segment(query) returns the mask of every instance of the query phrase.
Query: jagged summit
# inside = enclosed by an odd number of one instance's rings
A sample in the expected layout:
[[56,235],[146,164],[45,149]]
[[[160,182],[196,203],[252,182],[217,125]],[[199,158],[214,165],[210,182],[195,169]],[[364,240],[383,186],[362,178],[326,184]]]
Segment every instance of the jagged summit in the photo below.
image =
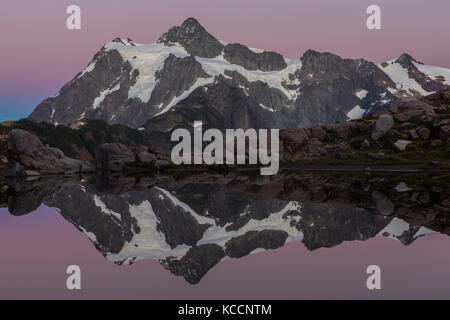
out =
[[307,49],[303,54],[299,60],[303,62],[301,63],[306,63],[317,60],[318,59],[325,59],[323,58],[332,59],[342,59],[339,56],[329,52],[321,52],[311,49]]
[[195,18],[188,18],[179,26],[172,27],[169,31],[165,33],[158,39],[157,43],[163,43],[167,45],[171,45],[177,43],[184,47],[187,52],[192,55],[205,58],[212,58],[218,56],[223,49],[222,43],[209,33],[206,30]]
[[423,66],[423,63],[418,61],[409,54],[407,53],[403,53],[400,57],[395,60],[395,62],[401,64],[402,66],[407,68],[408,66],[413,65],[413,61],[415,63],[422,64]]
[[123,38],[117,37],[110,42],[115,43],[119,43],[124,45],[128,45],[135,46],[135,44],[133,40],[129,38]]

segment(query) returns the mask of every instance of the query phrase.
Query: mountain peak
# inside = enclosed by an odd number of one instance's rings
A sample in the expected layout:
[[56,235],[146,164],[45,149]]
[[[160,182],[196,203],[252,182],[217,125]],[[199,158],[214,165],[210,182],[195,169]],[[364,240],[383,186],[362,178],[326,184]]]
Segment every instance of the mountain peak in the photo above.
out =
[[403,53],[395,62],[399,63],[400,64],[404,67],[407,67],[413,64],[413,62],[421,64],[424,64],[416,60],[410,55],[407,53]]
[[163,43],[167,45],[172,45],[177,43],[184,47],[187,52],[192,55],[207,58],[212,58],[217,56],[223,51],[223,45],[215,37],[208,33],[204,27],[194,18],[188,18],[179,26],[172,27],[169,31],[165,33],[158,39],[158,43]]
[[334,60],[338,59],[342,59],[340,57],[334,54],[327,52],[320,52],[310,49],[308,49],[303,55],[300,59],[304,64],[310,63],[314,63],[315,64],[319,61],[323,62],[326,60],[334,59]]
[[183,29],[189,29],[194,28],[191,30],[201,29],[199,30],[206,31],[196,18],[190,17],[185,20],[180,27]]
[[117,37],[111,41],[114,43],[120,43],[124,45],[131,46],[135,46],[134,41],[132,39],[128,38],[123,38]]

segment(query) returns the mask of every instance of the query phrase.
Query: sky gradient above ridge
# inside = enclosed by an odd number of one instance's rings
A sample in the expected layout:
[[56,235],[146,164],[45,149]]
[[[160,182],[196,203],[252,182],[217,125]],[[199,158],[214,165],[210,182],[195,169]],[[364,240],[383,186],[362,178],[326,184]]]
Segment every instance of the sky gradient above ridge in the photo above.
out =
[[[447,39],[450,28],[450,2],[446,0],[434,0],[425,2],[417,0],[401,1],[377,0],[382,16],[382,30],[367,30],[366,25],[366,8],[374,2],[366,0],[279,0],[216,1],[196,0],[187,1],[177,0],[128,1],[46,0],[38,1],[6,0],[1,3],[0,34],[2,40],[0,66],[0,121],[25,117],[45,98],[53,95],[87,65],[97,51],[107,42],[118,36],[127,37],[141,43],[152,43],[172,26],[179,25],[188,17],[195,17],[212,34],[220,40],[242,43],[249,46],[278,52],[290,58],[299,58],[308,49],[332,52],[346,58],[363,58],[375,62],[390,60],[406,52],[426,64],[450,67],[450,43]],[[67,30],[65,24],[67,18],[66,7],[72,4],[80,5],[82,12],[82,30]]]

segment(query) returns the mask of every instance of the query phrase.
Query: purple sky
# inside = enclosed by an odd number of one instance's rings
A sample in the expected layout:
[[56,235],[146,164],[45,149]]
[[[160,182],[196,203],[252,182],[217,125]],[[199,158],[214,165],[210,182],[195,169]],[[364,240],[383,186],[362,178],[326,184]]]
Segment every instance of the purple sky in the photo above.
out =
[[[0,299],[56,298],[63,299],[83,298],[122,299],[300,299],[327,298],[353,299],[398,298],[450,298],[450,279],[447,274],[450,267],[449,236],[434,234],[419,239],[407,248],[393,239],[373,238],[365,242],[359,241],[346,242],[333,248],[323,248],[310,253],[301,242],[293,242],[279,249],[251,255],[240,259],[232,259],[218,264],[195,286],[188,284],[183,278],[173,276],[156,261],[148,260],[139,262],[131,266],[118,266],[106,260],[95,248],[85,235],[64,219],[53,209],[42,207],[37,211],[22,217],[15,217],[9,214],[6,209],[0,209],[0,251],[3,255],[0,270]],[[67,265],[80,265],[82,274],[82,291],[68,291],[65,287]],[[381,291],[369,291],[365,285],[367,277],[365,270],[371,263],[381,266]]]
[[[107,42],[118,36],[129,37],[140,42],[151,43],[172,26],[181,24],[184,18],[194,16],[217,38],[230,42],[237,42],[259,48],[277,51],[291,58],[298,58],[309,48],[321,51],[328,51],[350,58],[364,58],[376,62],[395,58],[405,51],[427,64],[450,67],[450,44],[448,40],[450,1],[446,0],[423,1],[419,0],[340,0],[251,0],[247,1],[239,0],[218,1],[206,0],[155,0],[149,1],[127,0],[90,1],[84,0],[43,0],[39,1],[3,0],[1,5],[0,36],[2,40],[0,66],[0,121],[27,115],[42,99],[54,94],[88,64],[93,55]],[[66,6],[76,4],[82,8],[82,31],[70,31],[65,28]],[[375,3],[381,6],[382,14],[382,30],[370,31],[365,27],[367,6]]]

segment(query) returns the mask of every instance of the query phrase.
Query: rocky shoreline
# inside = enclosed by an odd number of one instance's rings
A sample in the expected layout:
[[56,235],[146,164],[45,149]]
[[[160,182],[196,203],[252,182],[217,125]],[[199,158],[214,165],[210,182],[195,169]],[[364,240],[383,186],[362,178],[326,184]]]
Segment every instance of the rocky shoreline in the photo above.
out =
[[[375,168],[380,166],[409,168],[415,170],[445,170],[450,168],[450,90],[445,90],[415,101],[408,102],[402,106],[372,114],[363,119],[337,123],[325,126],[314,126],[305,128],[280,130],[280,166],[286,168],[306,168],[316,165],[321,171],[338,166],[348,166],[348,168]],[[50,175],[70,175],[86,173],[98,173],[104,175],[121,172],[142,172],[153,173],[158,170],[171,169],[191,169],[199,166],[183,167],[175,166],[170,163],[169,145],[160,148],[156,152],[146,145],[129,146],[119,142],[103,143],[95,147],[95,154],[88,157],[90,161],[83,159],[80,152],[78,159],[68,157],[59,149],[42,143],[40,138],[33,134],[11,124],[6,133],[0,134],[0,176],[10,177]],[[200,168],[204,170],[234,171],[237,167],[216,166]],[[161,137],[154,136],[152,140],[161,142]],[[247,170],[250,166],[239,166]]]

